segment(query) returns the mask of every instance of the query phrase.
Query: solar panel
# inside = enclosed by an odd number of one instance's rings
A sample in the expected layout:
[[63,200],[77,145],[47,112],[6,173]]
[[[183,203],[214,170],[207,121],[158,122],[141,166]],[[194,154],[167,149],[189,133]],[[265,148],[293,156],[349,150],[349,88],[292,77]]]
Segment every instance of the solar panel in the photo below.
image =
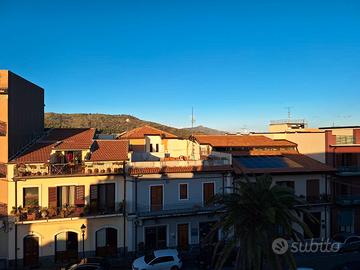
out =
[[244,166],[248,168],[287,168],[288,166],[289,165],[285,162],[284,157],[278,156],[245,156],[243,157],[234,157],[235,160],[239,162]]

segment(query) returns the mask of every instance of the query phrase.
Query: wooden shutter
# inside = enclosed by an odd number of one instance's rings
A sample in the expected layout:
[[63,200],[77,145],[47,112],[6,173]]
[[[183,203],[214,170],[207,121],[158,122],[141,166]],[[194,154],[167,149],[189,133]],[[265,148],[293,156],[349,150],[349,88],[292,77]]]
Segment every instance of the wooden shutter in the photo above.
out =
[[83,206],[85,203],[85,186],[83,185],[79,185],[81,186],[76,186],[75,189],[75,205],[78,205]]
[[188,188],[187,184],[180,184],[179,188],[180,190],[179,189],[180,195],[180,200],[188,199]]
[[98,186],[96,185],[91,185],[90,188],[90,205],[91,211],[93,211],[97,210],[98,191]]
[[313,179],[311,180],[307,180],[307,199],[310,201],[315,201],[319,199],[320,195],[320,189],[319,180],[317,179]]
[[163,209],[163,186],[151,186],[150,189],[150,203],[151,207],[150,207],[152,211],[158,211]]
[[106,184],[106,205],[107,209],[114,211],[115,209],[115,184],[113,183],[109,183],[111,184]]
[[204,183],[203,190],[203,196],[204,204],[209,204],[214,195],[214,183]]
[[48,207],[57,207],[57,187],[49,187],[48,190]]

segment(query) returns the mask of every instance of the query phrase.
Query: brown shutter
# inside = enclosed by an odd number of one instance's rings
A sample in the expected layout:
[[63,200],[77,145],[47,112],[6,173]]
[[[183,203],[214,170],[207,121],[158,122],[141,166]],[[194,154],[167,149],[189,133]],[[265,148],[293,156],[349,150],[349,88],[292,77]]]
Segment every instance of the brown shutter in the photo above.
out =
[[163,209],[163,186],[151,186],[150,189],[150,200],[151,210],[154,211],[158,211]]
[[96,185],[91,185],[90,188],[90,205],[91,211],[93,211],[97,210],[97,206],[98,192],[98,186]]
[[214,183],[204,183],[203,190],[203,199],[205,204],[209,204],[214,195]]
[[83,206],[85,203],[85,186],[83,185],[79,185],[81,186],[76,186],[75,189],[75,205],[78,205]]
[[106,205],[108,209],[114,211],[115,209],[115,184],[113,183],[111,183],[106,185]]
[[319,198],[320,189],[319,180],[317,179],[313,179],[311,180],[307,180],[307,197],[308,201],[317,201]]
[[48,207],[57,207],[57,187],[49,187],[48,190]]

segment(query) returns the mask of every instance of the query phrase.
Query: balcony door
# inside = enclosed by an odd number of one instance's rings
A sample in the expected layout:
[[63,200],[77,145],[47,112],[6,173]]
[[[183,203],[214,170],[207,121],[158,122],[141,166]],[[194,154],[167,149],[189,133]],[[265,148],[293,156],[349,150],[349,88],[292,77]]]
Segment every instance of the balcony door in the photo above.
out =
[[205,206],[211,203],[211,201],[215,194],[215,184],[212,182],[208,182],[210,183],[203,183],[203,203]]
[[318,179],[310,179],[312,180],[307,180],[307,200],[310,202],[315,202],[319,200],[320,196],[320,184]]
[[154,186],[150,186],[150,210],[153,211],[158,211],[163,210],[163,186],[161,185],[158,185]]

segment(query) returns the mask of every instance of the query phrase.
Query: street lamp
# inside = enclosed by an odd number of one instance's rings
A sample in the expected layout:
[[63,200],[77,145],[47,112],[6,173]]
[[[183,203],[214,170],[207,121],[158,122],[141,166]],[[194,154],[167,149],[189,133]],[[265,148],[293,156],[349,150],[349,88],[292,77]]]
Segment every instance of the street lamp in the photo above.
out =
[[82,245],[83,259],[85,259],[85,247],[84,242],[85,234],[86,226],[83,224],[82,223],[80,230],[81,228],[82,236]]

